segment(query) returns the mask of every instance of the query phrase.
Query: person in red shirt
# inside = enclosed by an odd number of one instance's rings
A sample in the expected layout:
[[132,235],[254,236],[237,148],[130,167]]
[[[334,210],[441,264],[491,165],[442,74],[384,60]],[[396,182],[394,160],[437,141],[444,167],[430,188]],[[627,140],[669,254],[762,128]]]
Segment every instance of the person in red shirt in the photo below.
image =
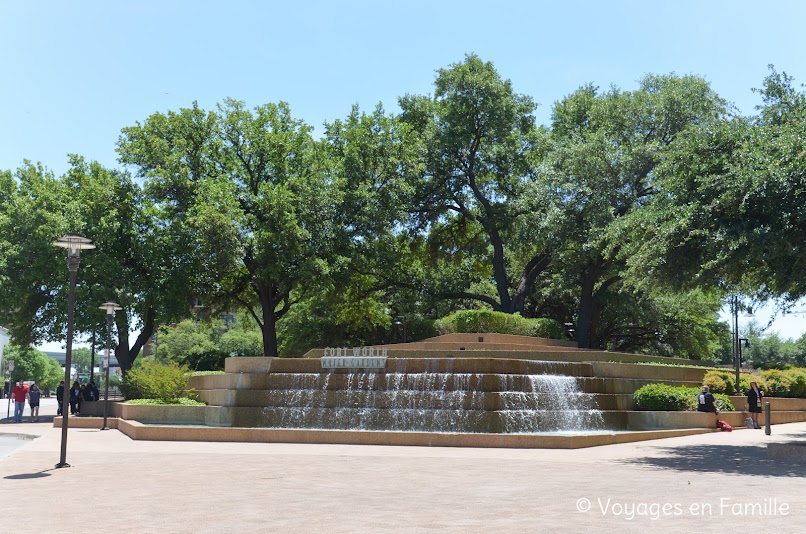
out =
[[22,423],[23,412],[25,405],[27,390],[22,381],[18,381],[16,386],[12,389],[12,393],[15,403],[14,421],[18,423]]

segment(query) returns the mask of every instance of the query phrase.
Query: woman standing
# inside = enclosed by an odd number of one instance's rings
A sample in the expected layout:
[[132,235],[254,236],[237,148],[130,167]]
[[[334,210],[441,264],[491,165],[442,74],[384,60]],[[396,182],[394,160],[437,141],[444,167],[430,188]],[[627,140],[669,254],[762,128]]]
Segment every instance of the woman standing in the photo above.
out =
[[38,422],[39,409],[41,394],[41,390],[35,382],[31,384],[28,393],[28,398],[31,411],[31,415],[33,419],[33,422]]
[[761,428],[758,422],[758,414],[761,413],[762,407],[763,392],[758,386],[757,382],[754,381],[750,383],[750,389],[747,396],[748,408],[753,422],[754,428],[759,429]]

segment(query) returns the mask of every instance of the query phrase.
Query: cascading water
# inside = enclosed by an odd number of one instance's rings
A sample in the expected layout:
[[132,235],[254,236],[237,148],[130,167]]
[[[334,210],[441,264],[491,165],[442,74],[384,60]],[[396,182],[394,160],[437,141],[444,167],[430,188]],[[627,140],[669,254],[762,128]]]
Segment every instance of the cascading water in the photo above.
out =
[[[576,377],[556,375],[527,375],[532,387],[528,392],[511,391],[502,387],[502,396],[506,409],[502,412],[507,433],[536,432],[577,432],[601,429],[604,423],[603,415],[596,405],[595,397],[591,394],[579,391]],[[501,380],[505,381],[510,377],[502,375]]]
[[432,432],[509,433],[576,432],[601,429],[603,420],[593,395],[580,392],[575,377],[550,374],[515,374],[454,373],[449,369],[408,372],[399,364],[393,371],[384,373],[363,371],[312,373],[297,373],[288,377],[284,388],[271,391],[275,401],[263,410],[263,426],[282,428],[303,428]]

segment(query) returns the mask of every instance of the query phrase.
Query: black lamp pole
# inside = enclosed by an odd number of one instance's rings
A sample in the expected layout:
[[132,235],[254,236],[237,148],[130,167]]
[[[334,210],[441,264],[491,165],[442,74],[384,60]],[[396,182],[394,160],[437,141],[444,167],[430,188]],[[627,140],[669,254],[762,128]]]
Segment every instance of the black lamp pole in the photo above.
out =
[[70,387],[72,356],[72,344],[74,328],[75,288],[77,273],[80,263],[80,251],[95,248],[89,239],[76,235],[67,235],[54,242],[55,246],[67,249],[68,253],[67,263],[69,272],[69,281],[67,331],[65,365],[65,386],[63,390],[62,405],[62,425],[60,459],[55,468],[71,467],[66,461],[66,453],[68,430],[68,409],[70,397]]
[[733,314],[733,345],[735,374],[735,395],[741,395],[740,380],[740,369],[741,359],[740,353],[741,349],[739,345],[738,318],[738,296],[733,296],[733,304],[732,308]]
[[107,331],[106,350],[104,359],[105,373],[105,391],[103,417],[103,424],[101,430],[108,430],[107,424],[108,410],[109,375],[109,371],[111,355],[110,353],[111,345],[111,329],[115,311],[123,309],[116,303],[112,302],[106,302],[99,307],[106,311]]

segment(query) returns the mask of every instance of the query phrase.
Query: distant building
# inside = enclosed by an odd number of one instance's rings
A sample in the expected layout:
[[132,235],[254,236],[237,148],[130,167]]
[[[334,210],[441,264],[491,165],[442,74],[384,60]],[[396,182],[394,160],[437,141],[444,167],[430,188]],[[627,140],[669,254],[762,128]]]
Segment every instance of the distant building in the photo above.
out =
[[8,330],[4,327],[0,326],[0,369],[2,368],[4,349],[5,345],[10,341],[10,337],[8,334]]
[[[63,369],[66,361],[66,352],[61,352],[43,351],[44,354],[58,362]],[[103,352],[96,353],[96,360],[95,374],[104,372],[102,367],[103,361]],[[110,359],[110,375],[115,375],[119,366],[116,358],[113,354]],[[83,381],[88,377],[83,374],[78,378]],[[75,367],[73,367],[71,374],[76,375]]]

